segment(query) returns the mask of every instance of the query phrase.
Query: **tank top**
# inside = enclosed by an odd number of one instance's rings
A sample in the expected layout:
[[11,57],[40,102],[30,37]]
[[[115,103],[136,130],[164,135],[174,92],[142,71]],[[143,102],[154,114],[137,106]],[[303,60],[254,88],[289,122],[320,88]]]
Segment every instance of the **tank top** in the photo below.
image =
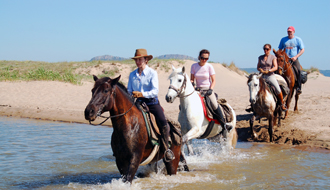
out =
[[[270,54],[271,55],[268,55],[266,62],[264,59],[265,55],[263,55],[259,56],[259,58],[260,68],[264,70],[264,71],[269,70],[272,68],[273,62],[272,64],[273,59],[277,59],[276,58],[274,55]],[[270,75],[274,73],[272,72],[273,73],[269,73],[266,75]]]

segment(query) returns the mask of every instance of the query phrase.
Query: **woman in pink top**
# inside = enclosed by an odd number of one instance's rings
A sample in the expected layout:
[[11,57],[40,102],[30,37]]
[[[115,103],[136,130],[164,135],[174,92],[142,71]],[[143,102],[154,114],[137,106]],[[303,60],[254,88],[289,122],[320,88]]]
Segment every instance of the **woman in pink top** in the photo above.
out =
[[[216,83],[214,67],[206,61],[209,59],[210,52],[208,50],[204,49],[200,51],[198,58],[199,62],[198,63],[194,63],[191,67],[191,81],[193,85],[194,86],[195,86],[195,82],[194,82],[196,79],[196,89],[199,91],[206,91],[205,95],[209,97],[211,101],[212,107],[215,113],[214,115],[215,117],[220,123],[223,127],[225,126],[226,122],[225,118],[222,113],[221,109],[218,104],[217,101],[216,97],[213,91],[214,88]],[[230,130],[230,126],[226,126],[227,130]]]

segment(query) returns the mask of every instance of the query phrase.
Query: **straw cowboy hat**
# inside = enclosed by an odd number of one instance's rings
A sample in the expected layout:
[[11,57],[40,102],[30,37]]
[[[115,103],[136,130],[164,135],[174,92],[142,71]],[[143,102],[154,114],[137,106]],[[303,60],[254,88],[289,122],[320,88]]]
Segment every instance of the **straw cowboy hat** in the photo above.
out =
[[145,49],[136,49],[135,56],[135,57],[130,58],[133,59],[137,59],[141,57],[145,57],[149,60],[150,60],[154,57],[152,55],[148,55],[147,50]]

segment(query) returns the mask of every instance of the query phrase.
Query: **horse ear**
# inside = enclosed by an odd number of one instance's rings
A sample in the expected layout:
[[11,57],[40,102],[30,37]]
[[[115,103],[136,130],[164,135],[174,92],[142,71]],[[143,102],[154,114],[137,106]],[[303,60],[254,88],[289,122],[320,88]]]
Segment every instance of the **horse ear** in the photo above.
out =
[[182,71],[182,73],[185,73],[185,66],[183,66]]
[[93,75],[94,82],[95,81],[99,80],[97,79],[99,78],[95,75]]
[[257,77],[258,80],[262,75],[262,73],[260,73]]
[[116,78],[111,80],[111,85],[114,85],[118,83],[120,78],[121,78],[121,75],[120,75]]
[[172,64],[172,70],[174,71],[176,69]]
[[276,51],[277,50],[273,49],[273,52],[276,56]]

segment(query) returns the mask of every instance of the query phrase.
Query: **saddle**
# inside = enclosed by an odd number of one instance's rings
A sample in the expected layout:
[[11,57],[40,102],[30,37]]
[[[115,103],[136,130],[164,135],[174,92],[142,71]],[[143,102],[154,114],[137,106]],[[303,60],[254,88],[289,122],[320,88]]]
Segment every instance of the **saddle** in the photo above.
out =
[[[156,122],[155,117],[154,115],[150,113],[149,109],[145,102],[136,102],[136,106],[142,111],[143,115],[146,125],[149,138],[154,147],[156,145],[160,145],[159,142],[160,137],[161,139],[161,134],[158,126]],[[166,119],[170,128],[170,138],[169,140],[170,146],[173,142],[176,146],[181,144],[181,138],[182,136],[181,131],[181,127],[178,123],[171,120],[166,117]]]
[[[210,121],[214,120],[216,122],[214,123],[220,124],[214,117],[215,113],[211,105],[211,101],[208,96],[205,96],[205,93],[201,91],[200,92],[200,96],[202,101],[203,107],[205,109],[204,113],[207,119]],[[227,101],[224,99],[218,99],[218,95],[215,93],[217,100],[218,104],[223,115],[225,116],[226,122],[230,122],[233,121],[233,115],[229,106],[228,105]]]
[[[302,70],[300,70],[300,73],[301,83],[304,84],[307,82],[308,76],[307,78],[308,73],[306,71]],[[294,75],[295,79],[295,83],[299,82],[297,80],[297,75],[299,75],[299,71],[297,67],[294,65],[292,65]]]
[[[276,76],[277,78],[277,82],[278,82],[282,92],[283,96],[283,100],[285,101],[287,97],[288,93],[289,95],[290,90],[285,80],[283,78],[283,80],[278,78],[278,76],[281,76],[280,75]],[[276,103],[277,102],[279,101],[277,96],[276,93],[275,87],[268,81],[266,80],[265,79],[266,85],[268,89],[271,93]]]

